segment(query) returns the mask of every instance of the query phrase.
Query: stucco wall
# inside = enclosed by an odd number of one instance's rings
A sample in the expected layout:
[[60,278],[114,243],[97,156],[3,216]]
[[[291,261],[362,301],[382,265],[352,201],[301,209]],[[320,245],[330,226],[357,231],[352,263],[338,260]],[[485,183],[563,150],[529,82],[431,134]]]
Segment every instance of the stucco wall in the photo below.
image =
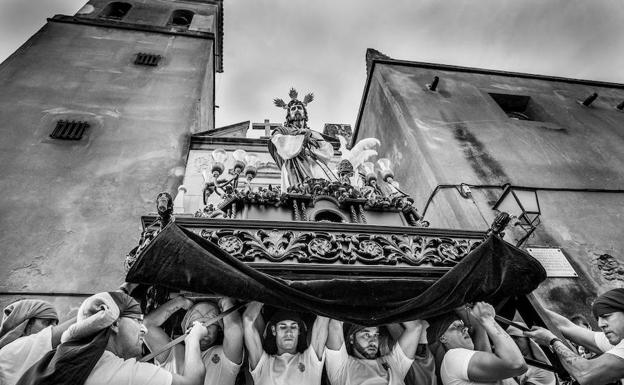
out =
[[[381,153],[393,154],[396,178],[404,189],[415,197],[420,212],[436,186],[442,184],[500,185],[504,184],[567,189],[624,189],[624,113],[613,108],[624,99],[624,87],[493,74],[464,72],[407,65],[376,63],[357,131],[357,139],[374,136],[382,140]],[[597,256],[607,253],[613,256],[616,264],[624,264],[624,240],[621,235],[621,224],[624,217],[624,194],[553,191],[538,191],[542,213],[542,223],[526,245],[562,247],[581,277],[548,279],[538,290],[544,301],[567,312],[586,311],[579,303],[590,303],[596,293],[624,284],[624,275],[609,280],[598,267]],[[491,208],[503,191],[498,188],[482,189],[472,188],[472,198],[462,198],[456,189],[442,189],[434,196],[425,216],[432,226],[486,230],[496,214]],[[540,121],[523,121],[510,119],[487,93],[526,95],[540,108]],[[596,91],[600,96],[588,109],[578,103]],[[436,76],[441,77],[437,92],[431,92],[425,87]],[[510,230],[507,239],[514,241],[524,235],[520,230]]]
[[[160,190],[175,193],[183,175],[191,130],[212,129],[212,118],[198,122],[200,98],[213,88],[212,40],[65,23],[50,22],[0,66],[0,132],[2,136],[0,200],[0,242],[1,248],[0,291],[90,292],[114,288],[124,280],[123,261],[126,253],[135,246],[141,231],[140,216],[155,211],[153,200]],[[75,142],[54,140],[49,137],[58,119],[87,120],[90,125],[84,138]],[[134,55],[139,52],[162,54],[163,58],[157,67],[135,66]]]

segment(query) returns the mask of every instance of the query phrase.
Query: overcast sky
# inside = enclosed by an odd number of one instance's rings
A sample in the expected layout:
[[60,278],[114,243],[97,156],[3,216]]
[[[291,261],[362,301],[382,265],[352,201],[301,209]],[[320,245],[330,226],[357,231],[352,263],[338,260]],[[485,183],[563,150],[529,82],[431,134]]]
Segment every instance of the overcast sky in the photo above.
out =
[[[624,0],[394,0],[390,1],[352,0],[225,0],[224,73],[217,75],[216,102],[219,106],[216,115],[217,127],[247,120],[262,122],[266,117],[273,122],[283,122],[284,112],[272,105],[272,98],[279,97],[286,100],[289,87],[294,86],[301,93],[314,92],[316,100],[309,105],[310,125],[319,130],[325,122],[354,124],[365,81],[365,52],[370,46],[395,59],[419,61],[624,83]],[[45,19],[55,14],[73,15],[86,0],[0,0],[0,61],[4,59],[45,23]]]

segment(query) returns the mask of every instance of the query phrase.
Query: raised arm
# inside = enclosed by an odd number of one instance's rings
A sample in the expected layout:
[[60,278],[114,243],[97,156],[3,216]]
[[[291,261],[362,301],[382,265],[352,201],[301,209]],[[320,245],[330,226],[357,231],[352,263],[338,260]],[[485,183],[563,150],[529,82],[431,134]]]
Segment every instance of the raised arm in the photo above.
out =
[[343,326],[343,322],[338,320],[330,319],[328,326],[328,333],[326,345],[328,349],[336,351],[339,350],[344,343]]
[[545,309],[546,311],[552,321],[565,337],[578,345],[581,345],[597,353],[601,353],[600,349],[597,346],[594,339],[594,332],[590,330],[575,324],[565,317],[553,311]]
[[244,342],[249,354],[248,360],[250,369],[254,370],[259,362],[260,358],[262,357],[263,349],[260,335],[254,324],[259,315],[263,305],[262,303],[253,301],[249,303],[243,315],[243,326]]
[[[177,311],[181,309],[188,310],[193,304],[193,302],[183,296],[179,296],[170,300],[145,316],[143,323],[148,331],[144,338],[145,343],[151,351],[155,351],[170,342],[170,338],[167,334],[160,326]],[[162,363],[166,360],[170,350],[169,349],[155,357],[156,361]]]
[[465,325],[471,327],[471,336],[473,340],[475,350],[485,352],[492,352],[490,341],[487,333],[485,329],[481,323],[477,320],[474,314],[469,307],[466,305],[455,309],[455,311],[460,317],[463,321]]
[[546,329],[538,327],[533,327],[531,331],[523,333],[531,338],[541,345],[548,346],[552,340],[553,342],[551,346],[559,358],[562,365],[581,385],[600,385],[615,382],[624,377],[624,359],[614,355],[606,353],[596,358],[588,360],[580,356],[571,350],[554,335],[553,333]]
[[316,354],[318,359],[321,360],[323,356],[324,348],[326,344],[328,337],[328,330],[329,318],[321,316],[317,316],[313,325],[311,335],[310,345],[314,350]]
[[484,302],[478,302],[472,310],[476,320],[482,325],[493,344],[495,353],[477,351],[472,357],[468,366],[468,376],[471,381],[480,382],[492,382],[520,375],[527,371],[527,366],[519,349],[513,340],[498,324],[494,319],[495,311],[491,305]]
[[419,344],[420,337],[426,321],[415,320],[403,323],[404,330],[398,339],[398,343],[406,357],[410,359],[414,359],[417,348]]
[[[243,330],[241,317],[238,311],[234,311],[234,312],[223,318],[224,328],[224,335],[223,350],[226,357],[232,362],[238,364],[242,362],[243,348]],[[234,307],[234,301],[230,298],[222,298],[219,302],[219,306],[222,312]]]
[[70,326],[76,322],[76,318],[75,316],[57,325],[52,326],[51,335],[51,345],[54,350],[61,342],[61,336]]
[[184,371],[184,375],[172,374],[172,385],[198,385],[203,384],[205,375],[205,368],[201,357],[200,342],[201,338],[207,335],[207,328],[196,321],[185,339],[185,350]]

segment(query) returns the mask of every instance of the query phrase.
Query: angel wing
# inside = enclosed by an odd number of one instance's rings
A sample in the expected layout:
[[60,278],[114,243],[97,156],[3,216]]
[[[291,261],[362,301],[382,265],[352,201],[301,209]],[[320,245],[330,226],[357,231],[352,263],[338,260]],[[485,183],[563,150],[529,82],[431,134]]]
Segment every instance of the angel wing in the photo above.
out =
[[376,148],[380,145],[380,141],[375,138],[366,138],[359,141],[354,145],[350,151],[350,160],[355,170],[360,165],[365,162],[378,155]]

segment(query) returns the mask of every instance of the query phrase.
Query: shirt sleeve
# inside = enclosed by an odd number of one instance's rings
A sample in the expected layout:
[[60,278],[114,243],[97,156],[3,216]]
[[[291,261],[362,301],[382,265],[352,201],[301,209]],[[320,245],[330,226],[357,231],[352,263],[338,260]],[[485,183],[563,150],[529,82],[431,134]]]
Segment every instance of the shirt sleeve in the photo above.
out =
[[263,350],[261,357],[256,366],[253,370],[250,368],[250,374],[251,374],[255,384],[256,383],[257,383],[259,379],[261,374],[262,368],[266,363],[268,360],[268,354],[264,351]]
[[447,379],[457,379],[465,381],[470,381],[468,374],[469,363],[472,357],[476,352],[476,351],[461,348],[459,349],[452,349],[448,351],[444,357],[441,370],[441,376],[444,383],[448,383]]
[[404,378],[411,366],[414,360],[407,357],[403,351],[398,341],[394,346],[392,350],[388,355],[384,357],[385,361],[389,364],[390,367],[397,371],[397,374],[399,374],[400,378]]
[[325,348],[326,365],[325,365],[328,377],[332,385],[345,385],[346,379],[346,368],[348,361],[348,354],[346,350],[345,344],[343,342],[339,350],[332,350],[328,348]]
[[168,371],[162,368],[152,364],[139,362],[135,362],[131,369],[132,369],[131,381],[128,383],[134,385],[171,385],[172,381],[172,374]]

